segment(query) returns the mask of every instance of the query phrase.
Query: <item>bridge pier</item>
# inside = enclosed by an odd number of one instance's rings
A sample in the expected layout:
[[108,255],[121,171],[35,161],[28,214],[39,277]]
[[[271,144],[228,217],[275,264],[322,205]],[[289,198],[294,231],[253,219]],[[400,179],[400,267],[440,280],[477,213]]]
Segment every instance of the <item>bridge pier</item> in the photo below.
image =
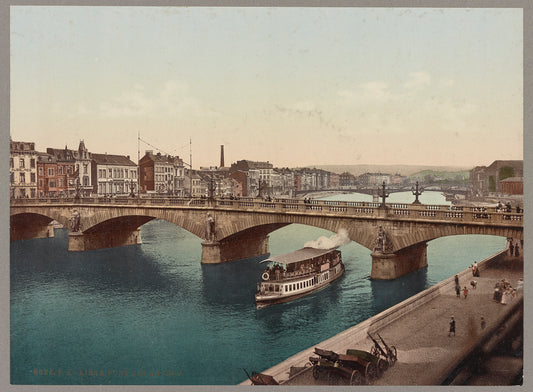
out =
[[242,238],[236,238],[225,240],[218,242],[210,242],[206,241],[202,242],[202,251],[201,264],[215,264],[255,257],[269,254],[269,238],[266,234],[260,236],[249,236]]
[[69,232],[69,240],[68,251],[82,251],[116,247],[139,244],[143,242],[141,240],[140,227],[132,231],[110,231],[89,233],[75,232]]
[[396,252],[392,253],[373,252],[371,255],[372,259],[371,278],[381,280],[390,280],[395,279],[407,274],[418,270],[427,266],[427,242],[422,242],[400,250]]

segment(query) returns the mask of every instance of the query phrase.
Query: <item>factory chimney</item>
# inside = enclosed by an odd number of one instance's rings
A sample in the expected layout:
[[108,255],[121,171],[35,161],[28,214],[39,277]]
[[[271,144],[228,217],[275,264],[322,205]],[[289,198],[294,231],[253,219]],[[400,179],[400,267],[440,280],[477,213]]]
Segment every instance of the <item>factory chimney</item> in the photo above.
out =
[[221,147],[220,158],[220,167],[224,167],[224,145],[219,146]]

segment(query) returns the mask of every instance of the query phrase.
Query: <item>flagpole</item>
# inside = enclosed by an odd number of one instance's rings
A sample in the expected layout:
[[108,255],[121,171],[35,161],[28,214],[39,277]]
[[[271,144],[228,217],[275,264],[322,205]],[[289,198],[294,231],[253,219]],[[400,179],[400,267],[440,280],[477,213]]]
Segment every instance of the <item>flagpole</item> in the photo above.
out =
[[140,132],[138,129],[138,153],[137,172],[137,181],[138,197],[140,197]]

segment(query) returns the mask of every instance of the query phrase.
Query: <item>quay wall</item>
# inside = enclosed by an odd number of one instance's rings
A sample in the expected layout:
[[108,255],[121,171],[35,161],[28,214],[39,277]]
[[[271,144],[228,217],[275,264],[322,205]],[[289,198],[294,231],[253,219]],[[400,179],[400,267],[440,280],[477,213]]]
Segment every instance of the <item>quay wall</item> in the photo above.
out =
[[[370,318],[348,329],[293,356],[269,369],[261,372],[272,376],[281,383],[288,381],[290,369],[292,367],[302,367],[308,362],[308,358],[313,355],[315,346],[319,346],[326,349],[341,352],[348,346],[356,345],[362,349],[366,344],[368,351],[373,344],[366,334],[376,332],[412,311],[421,307],[441,295],[446,294],[455,293],[455,280],[453,275],[431,287],[393,306]],[[501,251],[479,262],[478,265],[480,272],[488,268],[491,263],[501,260],[508,251],[507,247]],[[472,278],[471,268],[469,267],[457,274],[461,282]],[[247,380],[240,385],[251,385],[251,381]]]

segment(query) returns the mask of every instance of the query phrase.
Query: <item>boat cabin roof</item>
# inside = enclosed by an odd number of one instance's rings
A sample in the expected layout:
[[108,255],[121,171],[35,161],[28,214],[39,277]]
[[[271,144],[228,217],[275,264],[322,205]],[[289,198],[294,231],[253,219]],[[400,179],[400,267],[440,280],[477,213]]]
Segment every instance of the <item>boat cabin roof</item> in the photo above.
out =
[[306,247],[290,253],[271,257],[261,262],[263,263],[270,262],[287,265],[304,261],[309,260],[333,252],[336,248],[326,249],[319,249]]

